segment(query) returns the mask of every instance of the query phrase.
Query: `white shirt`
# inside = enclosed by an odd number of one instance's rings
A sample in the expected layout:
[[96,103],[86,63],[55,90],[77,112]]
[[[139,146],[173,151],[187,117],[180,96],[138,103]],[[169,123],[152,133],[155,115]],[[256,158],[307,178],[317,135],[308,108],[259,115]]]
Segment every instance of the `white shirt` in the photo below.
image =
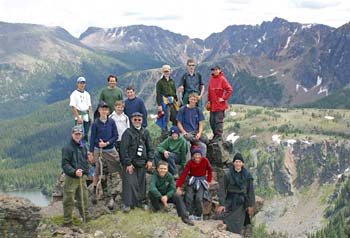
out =
[[129,119],[127,115],[123,113],[119,115],[114,111],[113,112],[109,117],[115,121],[118,133],[118,140],[116,141],[121,141],[122,136],[124,132],[127,128],[130,128],[130,124]]
[[[91,105],[91,100],[90,95],[87,91],[81,92],[77,90],[74,90],[70,96],[70,101],[69,106],[72,106],[76,108],[77,110],[85,112],[89,110],[89,108]],[[89,121],[89,117],[88,114],[82,116],[82,120],[87,121]],[[75,118],[76,120],[78,119],[76,118]]]

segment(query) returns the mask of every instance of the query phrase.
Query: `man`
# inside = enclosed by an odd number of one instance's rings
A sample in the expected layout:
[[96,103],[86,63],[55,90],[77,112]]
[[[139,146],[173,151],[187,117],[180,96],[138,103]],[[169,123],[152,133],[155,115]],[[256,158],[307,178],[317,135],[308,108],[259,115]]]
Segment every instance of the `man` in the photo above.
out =
[[249,218],[253,213],[253,208],[255,205],[255,195],[253,183],[253,178],[249,172],[244,168],[244,161],[242,155],[238,152],[234,157],[233,162],[234,166],[230,168],[225,170],[224,176],[219,180],[219,201],[220,205],[217,209],[217,212],[223,214],[223,220],[226,225],[228,230],[234,233],[241,234],[245,221],[249,220],[248,224],[250,223]]
[[228,81],[225,77],[219,66],[214,66],[216,67],[211,68],[212,76],[209,81],[208,92],[208,102],[210,105],[210,125],[214,135],[211,141],[217,141],[222,140],[223,129],[223,125],[225,114],[225,110],[228,109],[228,100],[233,91],[232,87]]
[[136,112],[140,112],[143,116],[143,120],[142,127],[146,128],[147,126],[147,111],[144,102],[141,98],[136,97],[135,93],[135,89],[131,86],[130,86],[126,89],[127,97],[129,97],[125,100],[125,104],[124,113],[129,117],[130,123],[131,124],[132,124],[131,117],[132,119],[132,114]]
[[72,215],[75,203],[73,199],[76,199],[76,205],[84,221],[86,221],[88,214],[87,210],[88,200],[88,193],[86,183],[86,177],[89,173],[89,169],[87,149],[82,142],[83,131],[81,126],[74,126],[71,131],[71,139],[69,143],[63,147],[62,152],[62,161],[61,166],[63,171],[65,175],[63,193],[63,206],[64,218],[63,225],[68,226],[72,225]]
[[152,141],[148,130],[142,127],[143,115],[139,112],[134,112],[131,117],[132,121],[132,126],[125,131],[122,137],[121,144],[121,161],[123,168],[122,176],[123,184],[122,182],[123,190],[122,195],[123,207],[123,211],[127,212],[136,207],[145,208],[146,194],[146,170],[152,169],[152,162],[154,158],[154,150],[152,147]]
[[89,155],[89,159],[91,162],[96,164],[96,168],[95,173],[93,180],[94,190],[92,202],[96,204],[96,187],[98,183],[101,173],[101,169],[103,169],[103,165],[101,166],[101,161],[102,164],[106,163],[107,167],[107,171],[102,173],[108,173],[107,184],[107,198],[109,198],[108,207],[112,210],[114,207],[114,202],[117,195],[117,187],[116,183],[119,181],[120,183],[120,177],[117,171],[121,172],[119,161],[120,159],[115,147],[115,143],[118,138],[118,134],[116,125],[113,119],[108,118],[109,111],[109,107],[106,103],[102,101],[98,106],[98,110],[101,116],[92,124],[90,142],[90,146],[89,150],[91,154]]
[[179,179],[176,184],[177,188],[177,194],[179,195],[182,193],[181,188],[187,177],[189,175],[188,183],[186,187],[185,200],[186,207],[190,214],[194,214],[191,217],[196,220],[201,220],[203,211],[203,199],[210,200],[209,189],[209,185],[212,180],[212,174],[213,170],[208,159],[202,156],[202,152],[200,148],[196,146],[191,150],[192,159],[187,163],[183,173]]
[[197,93],[198,97],[198,106],[202,108],[202,101],[201,101],[204,94],[205,87],[202,78],[201,74],[195,72],[196,62],[192,59],[188,59],[187,62],[187,72],[181,78],[179,89],[179,92],[183,93],[183,105],[185,105],[189,103],[189,95],[194,92]]
[[169,208],[168,207],[168,203],[174,203],[176,206],[178,216],[180,216],[183,222],[189,225],[194,225],[192,221],[189,219],[184,202],[181,196],[176,194],[176,188],[174,179],[170,173],[168,173],[168,163],[164,161],[160,161],[157,167],[157,171],[153,175],[150,182],[149,197],[154,211],[159,211],[162,204],[165,209]]
[[113,75],[109,75],[107,79],[108,83],[108,87],[102,90],[101,94],[100,95],[99,101],[103,101],[107,103],[109,108],[111,114],[114,110],[114,106],[115,102],[119,100],[123,100],[123,91],[118,87],[117,86],[117,81],[118,81],[117,77]]
[[75,117],[75,125],[80,125],[82,126],[84,131],[83,132],[84,134],[83,139],[86,143],[88,140],[88,134],[91,122],[92,122],[93,114],[90,95],[86,90],[85,92],[86,79],[83,77],[79,77],[77,80],[77,88],[70,96],[70,101],[69,105],[71,106],[73,113]]
[[168,65],[163,65],[162,70],[163,74],[160,80],[156,84],[156,99],[158,107],[158,112],[164,113],[164,117],[158,118],[157,123],[161,128],[163,137],[167,136],[168,130],[167,124],[170,120],[172,123],[172,125],[176,125],[176,116],[178,109],[178,105],[176,92],[176,88],[174,80],[170,77],[171,67]]
[[184,138],[192,144],[190,145],[196,145],[200,147],[202,151],[204,157],[206,157],[207,147],[206,145],[209,143],[207,136],[203,132],[204,119],[204,115],[201,109],[197,107],[198,97],[197,93],[193,92],[189,96],[189,104],[185,105],[181,107],[177,115],[177,124]]
[[179,179],[179,173],[177,165],[181,165],[182,170],[185,166],[188,147],[186,140],[181,136],[178,127],[174,126],[170,130],[170,136],[168,137],[162,142],[157,146],[157,151],[155,155],[155,161],[156,167],[160,161],[167,161],[169,165],[169,172],[173,175],[175,179]]

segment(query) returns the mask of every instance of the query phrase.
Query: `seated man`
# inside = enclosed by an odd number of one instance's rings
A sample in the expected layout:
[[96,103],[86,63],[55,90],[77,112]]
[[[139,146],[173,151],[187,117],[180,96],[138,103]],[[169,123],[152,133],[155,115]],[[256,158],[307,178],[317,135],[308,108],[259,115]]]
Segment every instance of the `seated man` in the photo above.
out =
[[175,183],[174,179],[170,173],[168,173],[168,163],[164,161],[159,161],[157,168],[157,170],[153,175],[151,179],[149,193],[149,197],[152,206],[155,211],[159,211],[162,203],[164,208],[168,208],[168,203],[175,203],[178,215],[180,216],[183,222],[189,225],[194,225],[192,221],[189,220],[185,205],[181,196],[176,194],[176,190]]
[[194,92],[189,95],[189,104],[185,105],[181,107],[177,115],[177,125],[184,138],[188,141],[193,145],[196,145],[200,147],[202,151],[202,155],[205,157],[206,156],[207,146],[205,145],[209,143],[207,136],[203,133],[203,129],[204,117],[203,113],[199,107],[197,107],[198,97],[197,93]]
[[187,150],[187,143],[185,139],[181,136],[178,127],[172,126],[170,130],[170,136],[168,137],[156,147],[158,152],[155,155],[155,163],[157,167],[159,161],[162,160],[167,161],[169,165],[169,172],[174,175],[174,179],[178,179],[179,175],[178,171],[177,164],[180,164],[182,169],[185,167]]
[[[196,146],[192,150],[192,158],[187,164],[182,175],[176,183],[177,189],[176,193],[180,195],[182,193],[181,188],[188,174],[190,174],[190,177],[188,181],[188,185],[186,186],[185,201],[186,207],[194,219],[200,220],[202,216],[203,206],[203,199],[210,200],[209,189],[209,184],[212,180],[212,169],[208,159],[202,156],[202,152],[200,148]],[[193,202],[194,204],[195,209],[193,209]]]

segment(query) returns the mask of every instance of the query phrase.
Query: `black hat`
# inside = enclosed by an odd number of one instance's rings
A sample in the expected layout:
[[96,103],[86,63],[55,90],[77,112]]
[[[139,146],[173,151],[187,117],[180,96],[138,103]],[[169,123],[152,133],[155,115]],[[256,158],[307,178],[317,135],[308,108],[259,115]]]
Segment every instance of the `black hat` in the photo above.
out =
[[73,127],[72,126],[71,133],[74,134],[78,134],[76,133],[83,134],[83,130],[81,126],[77,125]]
[[213,70],[217,69],[221,70],[220,66],[216,65],[212,67],[211,66],[211,70]]
[[244,161],[242,155],[240,153],[236,153],[233,159],[233,163],[234,162],[237,160],[239,160],[243,162],[244,164]]
[[139,112],[136,112],[132,113],[131,117],[143,117],[143,114]]
[[98,108],[106,107],[109,108],[107,103],[103,101],[101,101],[98,106]]

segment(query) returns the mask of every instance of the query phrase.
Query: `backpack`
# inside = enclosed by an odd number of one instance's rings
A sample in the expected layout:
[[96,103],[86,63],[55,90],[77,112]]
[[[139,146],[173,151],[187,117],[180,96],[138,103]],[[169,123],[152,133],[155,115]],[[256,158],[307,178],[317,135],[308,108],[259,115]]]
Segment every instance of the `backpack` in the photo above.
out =
[[[184,92],[186,91],[186,87],[187,73],[183,74],[183,75],[181,79],[182,83],[182,84],[184,88]],[[196,77],[197,78],[200,83],[202,78],[202,77],[200,73],[195,73]],[[184,98],[184,93],[183,96]],[[200,92],[200,89],[199,90]]]

